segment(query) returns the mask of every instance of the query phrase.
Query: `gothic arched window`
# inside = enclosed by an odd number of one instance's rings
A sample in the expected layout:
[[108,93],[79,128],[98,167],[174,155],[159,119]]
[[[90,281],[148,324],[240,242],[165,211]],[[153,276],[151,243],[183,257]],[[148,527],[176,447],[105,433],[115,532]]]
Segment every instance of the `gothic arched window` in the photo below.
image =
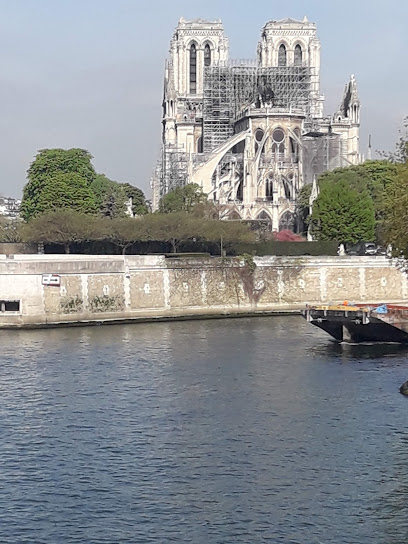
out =
[[190,71],[190,94],[196,94],[197,90],[197,55],[196,46],[197,45],[193,44],[190,47],[190,67],[189,65]]
[[204,50],[204,66],[210,66],[211,64],[211,50],[209,44],[206,44]]
[[287,66],[287,52],[286,48],[284,44],[281,44],[279,48],[278,57],[278,66]]
[[302,64],[303,56],[302,49],[300,45],[296,45],[294,52],[294,64],[295,66],[299,66]]

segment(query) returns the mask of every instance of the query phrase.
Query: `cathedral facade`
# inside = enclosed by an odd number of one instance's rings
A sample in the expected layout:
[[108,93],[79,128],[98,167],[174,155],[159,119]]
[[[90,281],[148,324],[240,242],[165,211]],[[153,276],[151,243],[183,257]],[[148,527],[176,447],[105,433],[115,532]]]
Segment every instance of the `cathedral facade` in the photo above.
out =
[[174,32],[165,68],[162,127],[162,149],[156,170],[152,180],[153,208],[157,209],[161,197],[175,187],[196,182],[220,208],[223,219],[268,220],[272,230],[295,229],[295,199],[300,189],[324,171],[360,162],[359,144],[360,106],[354,75],[347,84],[339,109],[334,115],[324,116],[324,99],[320,90],[320,44],[316,32],[316,25],[305,18],[301,21],[290,19],[268,22],[263,26],[255,60],[229,60],[229,44],[221,21],[185,20],[181,18]]

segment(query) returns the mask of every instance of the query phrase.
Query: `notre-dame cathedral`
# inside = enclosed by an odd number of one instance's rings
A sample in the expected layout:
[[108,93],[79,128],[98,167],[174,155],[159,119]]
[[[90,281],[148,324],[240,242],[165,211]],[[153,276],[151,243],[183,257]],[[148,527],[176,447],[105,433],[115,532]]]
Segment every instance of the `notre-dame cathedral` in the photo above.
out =
[[304,185],[313,182],[317,175],[324,171],[360,162],[359,144],[360,106],[354,75],[348,82],[338,111],[330,116],[324,115],[324,98],[320,90],[320,43],[316,33],[316,25],[305,18],[300,21],[290,18],[266,23],[262,30],[255,60],[229,60],[229,44],[221,21],[187,20],[181,18],[171,40],[170,53],[165,66],[162,128],[162,150],[152,182],[154,210],[163,195],[177,186],[197,182],[212,201],[219,204],[224,219],[267,220],[273,230],[293,229],[296,196]]

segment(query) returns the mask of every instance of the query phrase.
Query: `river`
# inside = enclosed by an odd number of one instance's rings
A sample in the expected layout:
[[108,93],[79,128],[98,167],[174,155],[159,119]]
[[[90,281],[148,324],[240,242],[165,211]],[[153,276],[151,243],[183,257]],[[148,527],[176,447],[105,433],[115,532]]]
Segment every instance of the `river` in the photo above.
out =
[[394,345],[357,346],[333,344],[327,335],[297,317],[269,317],[261,318],[162,323],[28,331],[2,331],[0,430],[0,543],[5,544],[103,544],[132,543],[253,544],[266,542],[292,544],[400,544],[408,542],[408,399],[399,394],[399,386],[408,379],[408,348]]

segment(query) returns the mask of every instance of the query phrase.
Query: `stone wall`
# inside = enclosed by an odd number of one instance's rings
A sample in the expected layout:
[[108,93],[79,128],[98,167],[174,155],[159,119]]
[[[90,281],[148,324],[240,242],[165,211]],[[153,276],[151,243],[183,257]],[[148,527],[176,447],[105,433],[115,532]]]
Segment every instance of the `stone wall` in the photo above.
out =
[[[0,327],[50,325],[63,323],[214,315],[223,314],[251,313],[301,309],[307,304],[349,301],[374,303],[402,301],[408,299],[408,284],[406,276],[384,257],[262,257],[244,260],[239,258],[167,259],[163,256],[18,255],[12,256],[0,255]],[[52,273],[59,285],[45,285],[44,276]]]

